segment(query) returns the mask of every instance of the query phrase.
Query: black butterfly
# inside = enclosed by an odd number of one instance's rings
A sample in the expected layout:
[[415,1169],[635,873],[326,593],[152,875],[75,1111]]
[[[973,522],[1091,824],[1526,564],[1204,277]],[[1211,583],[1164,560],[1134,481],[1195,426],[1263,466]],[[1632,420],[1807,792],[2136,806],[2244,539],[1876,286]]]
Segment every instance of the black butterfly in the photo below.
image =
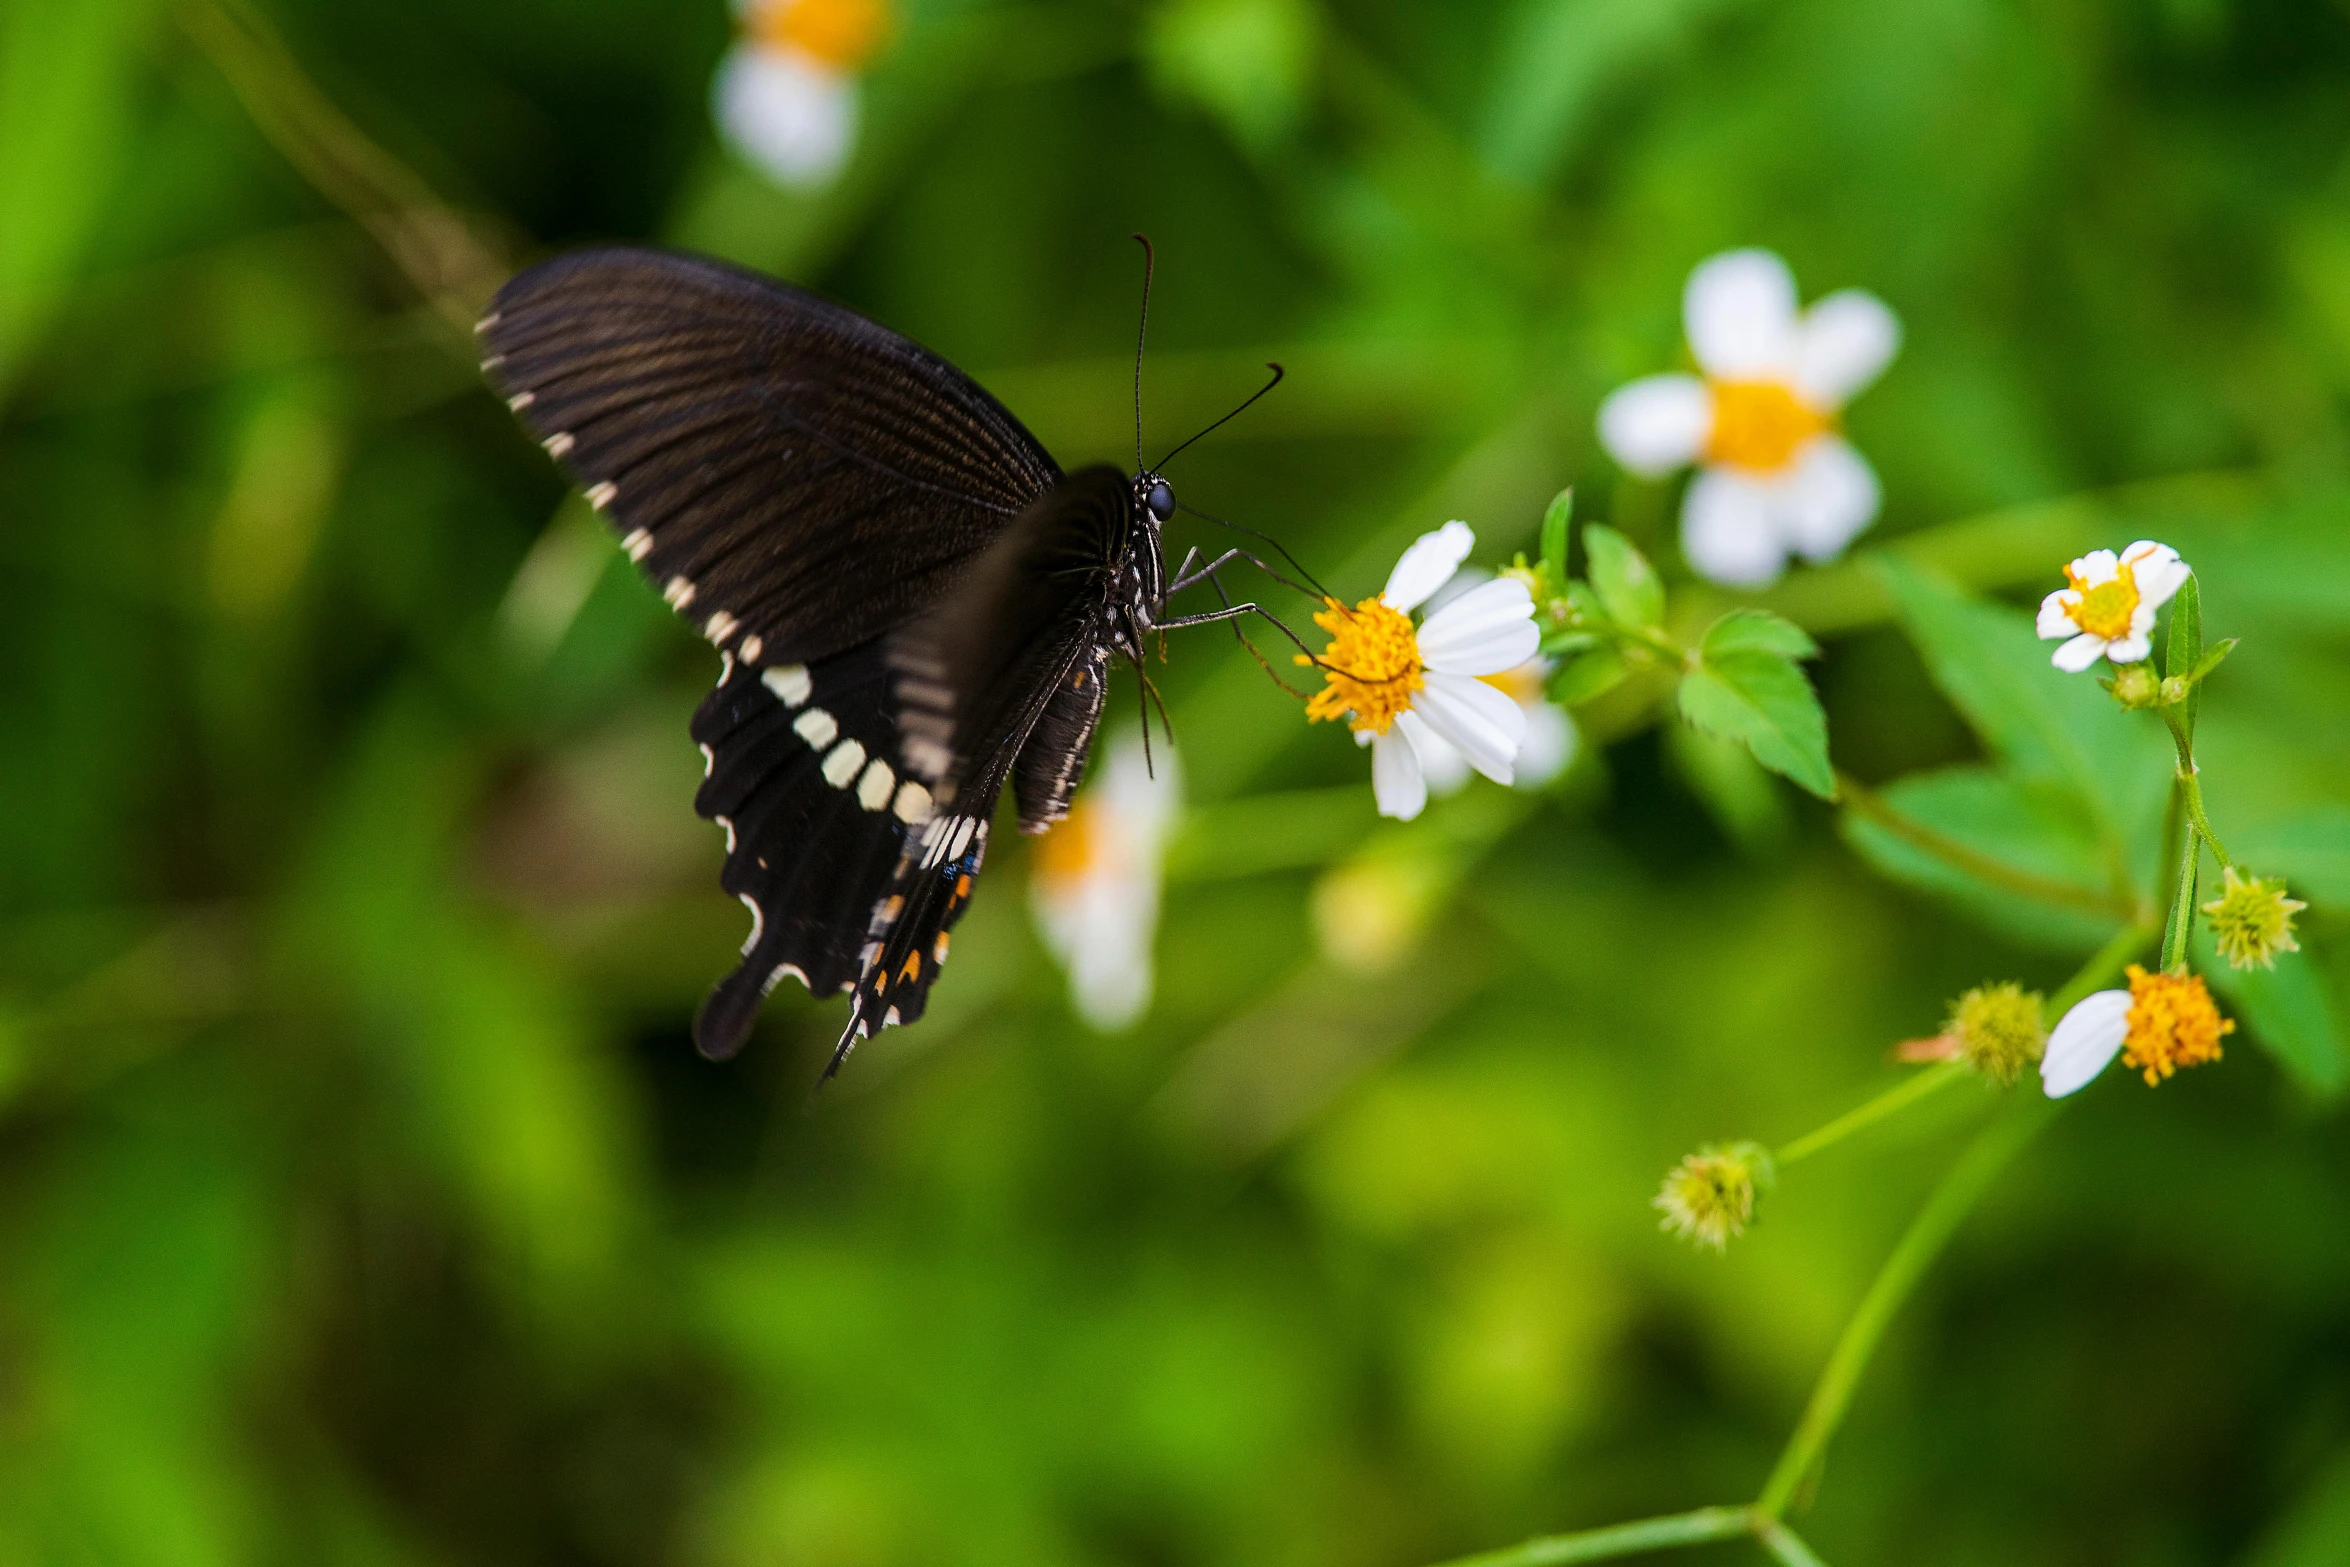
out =
[[1169,579],[1160,538],[1176,502],[1160,472],[1094,465],[1069,475],[989,393],[941,358],[838,305],[781,283],[700,258],[616,247],[571,254],[522,272],[503,287],[479,328],[492,384],[619,531],[626,552],[725,657],[720,681],[691,722],[707,764],[695,808],[728,833],[722,882],[753,914],[740,966],[713,988],[694,1024],[700,1050],[721,1059],[741,1047],[768,992],[785,976],[855,996],[831,1069],[875,1029],[918,1019],[979,873],[999,792],[1011,783],[1023,832],[1039,832],[1066,813],[1099,720],[1110,656],[1141,660],[1146,633],[1240,615],[1254,605],[1167,619],[1166,598],[1209,572]]

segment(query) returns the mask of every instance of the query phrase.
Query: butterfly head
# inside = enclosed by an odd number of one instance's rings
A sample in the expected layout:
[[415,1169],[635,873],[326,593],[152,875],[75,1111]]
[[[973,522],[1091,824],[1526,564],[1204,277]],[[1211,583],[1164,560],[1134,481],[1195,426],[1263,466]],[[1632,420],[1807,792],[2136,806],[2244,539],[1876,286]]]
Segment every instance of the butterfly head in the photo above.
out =
[[1134,495],[1138,510],[1148,514],[1154,522],[1163,527],[1173,516],[1176,504],[1173,490],[1168,481],[1157,472],[1147,469],[1137,472],[1132,481]]

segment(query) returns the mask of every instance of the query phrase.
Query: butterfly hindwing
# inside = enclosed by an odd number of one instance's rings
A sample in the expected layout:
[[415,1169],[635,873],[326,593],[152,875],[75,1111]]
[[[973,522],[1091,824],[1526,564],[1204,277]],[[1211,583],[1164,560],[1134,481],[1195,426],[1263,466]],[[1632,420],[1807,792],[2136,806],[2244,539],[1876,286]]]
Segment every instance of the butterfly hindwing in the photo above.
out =
[[751,910],[752,927],[739,968],[714,989],[696,1022],[697,1044],[714,1059],[732,1055],[746,1037],[765,995],[783,978],[797,978],[818,996],[851,988],[859,974],[871,916],[883,899],[910,839],[932,816],[931,794],[895,767],[896,727],[890,713],[890,674],[875,642],[812,665],[749,667],[729,659],[727,672],[693,719],[693,733],[708,757],[708,773],[695,806],[729,834],[722,884]]
[[619,530],[625,546],[673,605],[717,645],[751,663],[810,663],[867,642],[939,602],[967,565],[1061,477],[1057,465],[1010,413],[960,371],[912,342],[810,293],[701,258],[613,247],[566,255],[519,274],[501,290],[480,329],[487,372],[512,407]]

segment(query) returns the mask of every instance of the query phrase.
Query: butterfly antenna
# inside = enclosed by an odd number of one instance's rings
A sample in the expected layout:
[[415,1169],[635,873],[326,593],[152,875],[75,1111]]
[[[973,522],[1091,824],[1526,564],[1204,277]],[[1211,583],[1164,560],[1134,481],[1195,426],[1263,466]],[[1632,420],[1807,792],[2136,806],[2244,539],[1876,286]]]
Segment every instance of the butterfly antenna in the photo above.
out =
[[1285,370],[1278,362],[1268,363],[1268,368],[1272,373],[1267,383],[1231,411],[1174,448],[1164,456],[1152,471],[1163,470],[1174,457],[1205,436],[1235,418],[1277,386],[1285,376]]
[[1282,557],[1303,579],[1303,583],[1290,580],[1256,562],[1270,576],[1283,585],[1317,599],[1335,601],[1336,596],[1277,539],[1262,531],[1205,512],[1178,501],[1178,509],[1208,522],[1261,540]]
[[1155,267],[1155,252],[1146,235],[1137,232],[1131,236],[1142,246],[1145,256],[1145,276],[1138,330],[1133,383],[1137,472],[1143,469],[1142,391],[1142,375],[1144,348],[1147,338],[1148,311]]

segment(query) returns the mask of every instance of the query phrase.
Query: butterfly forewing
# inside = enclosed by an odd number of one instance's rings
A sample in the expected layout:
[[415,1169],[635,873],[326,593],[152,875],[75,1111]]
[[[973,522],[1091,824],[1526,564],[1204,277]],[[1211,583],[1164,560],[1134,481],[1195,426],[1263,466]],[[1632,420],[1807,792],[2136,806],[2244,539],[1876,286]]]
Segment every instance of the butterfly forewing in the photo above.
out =
[[520,274],[502,289],[481,327],[487,373],[526,423],[620,531],[624,544],[673,605],[715,643],[752,663],[808,663],[856,647],[937,603],[966,563],[1061,477],[1051,458],[1005,409],[961,372],[909,341],[815,295],[702,259],[629,248],[573,253]]

